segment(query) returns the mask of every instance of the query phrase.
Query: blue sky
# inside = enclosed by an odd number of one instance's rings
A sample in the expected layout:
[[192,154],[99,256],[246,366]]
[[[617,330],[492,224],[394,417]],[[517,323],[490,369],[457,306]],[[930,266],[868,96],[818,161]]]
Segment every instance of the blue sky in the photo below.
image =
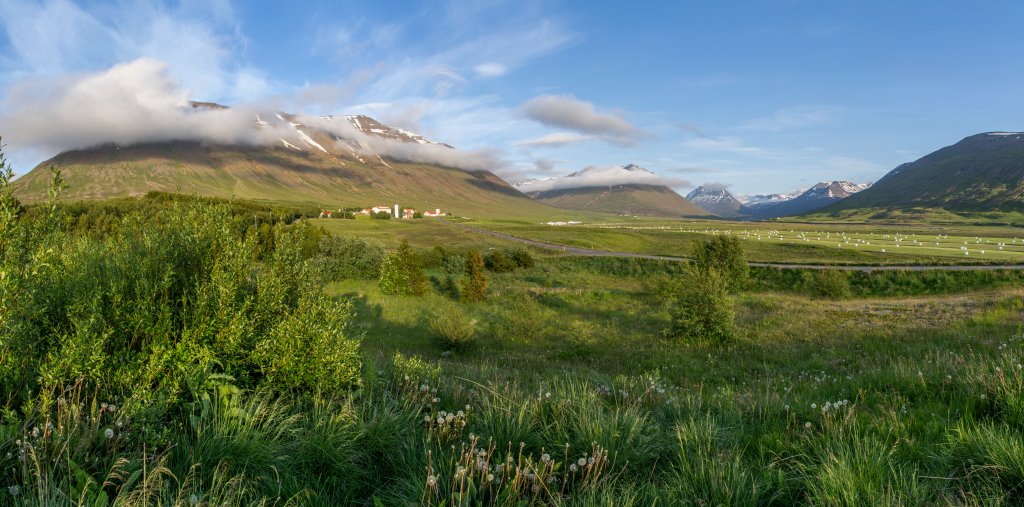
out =
[[[489,150],[497,155],[496,172],[510,180],[565,174],[589,166],[638,164],[670,179],[685,194],[689,183],[722,182],[739,194],[790,191],[826,179],[875,180],[897,165],[981,131],[1024,130],[1024,68],[1021,64],[1020,26],[1024,26],[1024,2],[895,1],[605,2],[514,1],[380,2],[244,2],[187,0],[179,2],[0,1],[0,83],[4,96],[0,117],[17,108],[25,93],[55,82],[70,82],[143,57],[158,61],[191,98],[234,105],[255,104],[308,114],[364,113],[466,150]],[[16,123],[0,121],[15,170],[22,174],[56,148],[19,135]]]

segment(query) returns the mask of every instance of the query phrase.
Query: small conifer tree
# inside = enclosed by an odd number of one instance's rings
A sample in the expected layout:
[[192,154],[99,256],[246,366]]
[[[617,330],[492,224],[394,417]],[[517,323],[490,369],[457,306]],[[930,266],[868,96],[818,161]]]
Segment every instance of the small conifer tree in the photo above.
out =
[[478,250],[471,250],[468,255],[468,260],[466,268],[467,277],[463,284],[462,296],[465,301],[482,301],[486,298],[487,280],[485,272],[484,259]]

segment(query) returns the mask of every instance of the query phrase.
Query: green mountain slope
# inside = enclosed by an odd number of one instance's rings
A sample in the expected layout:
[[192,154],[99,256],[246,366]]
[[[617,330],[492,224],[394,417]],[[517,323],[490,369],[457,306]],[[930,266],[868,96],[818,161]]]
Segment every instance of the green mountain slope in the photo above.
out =
[[708,212],[698,207],[667,186],[631,184],[606,187],[593,187],[558,189],[532,193],[530,195],[543,203],[566,209],[614,213],[622,215],[630,215],[677,218],[681,217],[712,216]]
[[913,162],[899,166],[869,188],[815,212],[820,215],[845,216],[872,210],[886,216],[904,214],[909,210],[936,209],[954,213],[1008,213],[1024,211],[1024,133],[993,132],[970,136],[955,144],[941,149]]
[[562,211],[531,199],[488,171],[467,171],[428,164],[398,162],[376,156],[361,155],[336,142],[326,133],[307,129],[309,142],[302,144],[302,137],[271,147],[214,145],[198,142],[166,142],[119,147],[111,145],[61,153],[16,180],[16,195],[25,202],[45,199],[50,166],[60,167],[69,186],[62,197],[71,200],[139,196],[151,191],[190,193],[206,196],[247,199],[279,203],[310,204],[330,209],[346,206],[390,206],[394,204],[424,210],[440,209],[458,216],[538,218],[567,215]]

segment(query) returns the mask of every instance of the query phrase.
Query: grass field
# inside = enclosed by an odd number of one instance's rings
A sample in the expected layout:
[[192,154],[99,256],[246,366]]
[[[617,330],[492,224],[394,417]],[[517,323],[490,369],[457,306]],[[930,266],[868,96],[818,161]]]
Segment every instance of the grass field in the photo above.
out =
[[730,234],[743,240],[749,262],[825,264],[1011,264],[1024,262],[1024,232],[1014,237],[1016,229],[1005,227],[967,227],[947,228],[828,225],[710,221],[674,221],[604,217],[604,221],[571,225],[551,225],[513,221],[492,221],[384,220],[362,218],[355,220],[324,219],[312,222],[333,233],[372,237],[394,246],[403,238],[424,247],[447,243],[452,246],[485,248],[509,245],[510,241],[475,233],[458,227],[460,222],[523,238],[593,249],[670,256],[685,256],[695,242],[713,235]]
[[[758,268],[715,304],[726,307],[735,332],[718,341],[672,334],[686,291],[702,279],[684,263],[638,259],[570,257],[533,250],[532,260],[504,267],[491,256],[519,245],[432,220],[308,220],[255,227],[247,210],[223,202],[159,199],[90,227],[46,205],[19,217],[0,193],[0,375],[4,412],[0,425],[0,503],[19,505],[397,505],[1020,505],[1024,498],[1024,278],[1018,271],[849,273]],[[727,228],[752,258],[830,262],[880,258],[881,253],[828,246],[835,234],[850,242],[889,241],[879,229],[827,229],[793,226],[807,236],[790,245],[759,225],[709,221],[705,232],[692,222],[606,220],[597,228],[501,222],[482,224],[530,237],[616,249],[671,249],[676,256]],[[452,296],[472,258],[469,248],[489,253],[486,300],[471,302]],[[919,261],[942,258],[969,229],[943,236],[938,252],[898,254]],[[430,260],[423,289],[412,290],[409,259]],[[380,278],[409,282],[409,295],[384,295]],[[979,246],[1006,233],[978,229]],[[376,241],[336,241],[311,224],[340,235]],[[907,231],[909,243],[922,240],[923,231]]]

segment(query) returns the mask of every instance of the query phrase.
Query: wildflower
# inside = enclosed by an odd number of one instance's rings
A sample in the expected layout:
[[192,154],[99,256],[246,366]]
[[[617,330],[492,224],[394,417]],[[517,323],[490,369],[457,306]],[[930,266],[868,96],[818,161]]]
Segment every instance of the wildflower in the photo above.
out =
[[8,491],[11,496],[15,497],[19,496],[20,492],[20,487],[17,485],[13,485],[8,487]]
[[103,432],[105,436],[108,440],[113,438],[115,434],[113,430],[114,429],[108,428]]
[[428,423],[432,420],[431,419],[430,415],[425,415],[424,418],[424,422]]
[[551,397],[551,393],[550,392],[546,392],[545,394],[545,398],[549,398]]
[[199,502],[199,498],[197,495],[193,494],[189,496],[189,504],[193,506],[197,505]]
[[490,481],[495,481],[495,476],[493,473],[489,473],[487,476],[487,480]]
[[435,404],[440,402],[440,399],[436,397],[434,397],[431,402]]
[[805,422],[804,426],[806,429],[810,429],[812,427],[812,423],[810,421],[806,421],[808,422]]
[[39,434],[39,431],[37,427],[33,427],[31,431],[31,434],[32,438],[38,438]]
[[429,475],[427,478],[427,485],[432,487],[436,485],[437,481],[436,477],[433,475]]
[[812,409],[816,409],[817,407],[816,403],[812,403],[811,406]]
[[108,404],[107,411],[110,413],[114,413],[117,409],[116,405],[112,404],[110,404],[109,406]]
[[544,463],[548,463],[551,459],[550,455],[546,453],[541,456],[541,461]]
[[471,410],[471,407],[468,403],[465,407],[465,411],[467,411],[467,412]]
[[574,473],[578,471],[578,467],[576,463],[570,465],[570,471]]
[[420,391],[424,393],[426,393],[430,389],[428,385],[426,384],[424,384],[420,386]]
[[586,458],[580,458],[577,460],[577,464],[581,467],[585,466],[587,463],[587,462]]
[[537,485],[533,485],[531,489],[531,490],[533,493],[537,493],[540,491],[540,487]]

